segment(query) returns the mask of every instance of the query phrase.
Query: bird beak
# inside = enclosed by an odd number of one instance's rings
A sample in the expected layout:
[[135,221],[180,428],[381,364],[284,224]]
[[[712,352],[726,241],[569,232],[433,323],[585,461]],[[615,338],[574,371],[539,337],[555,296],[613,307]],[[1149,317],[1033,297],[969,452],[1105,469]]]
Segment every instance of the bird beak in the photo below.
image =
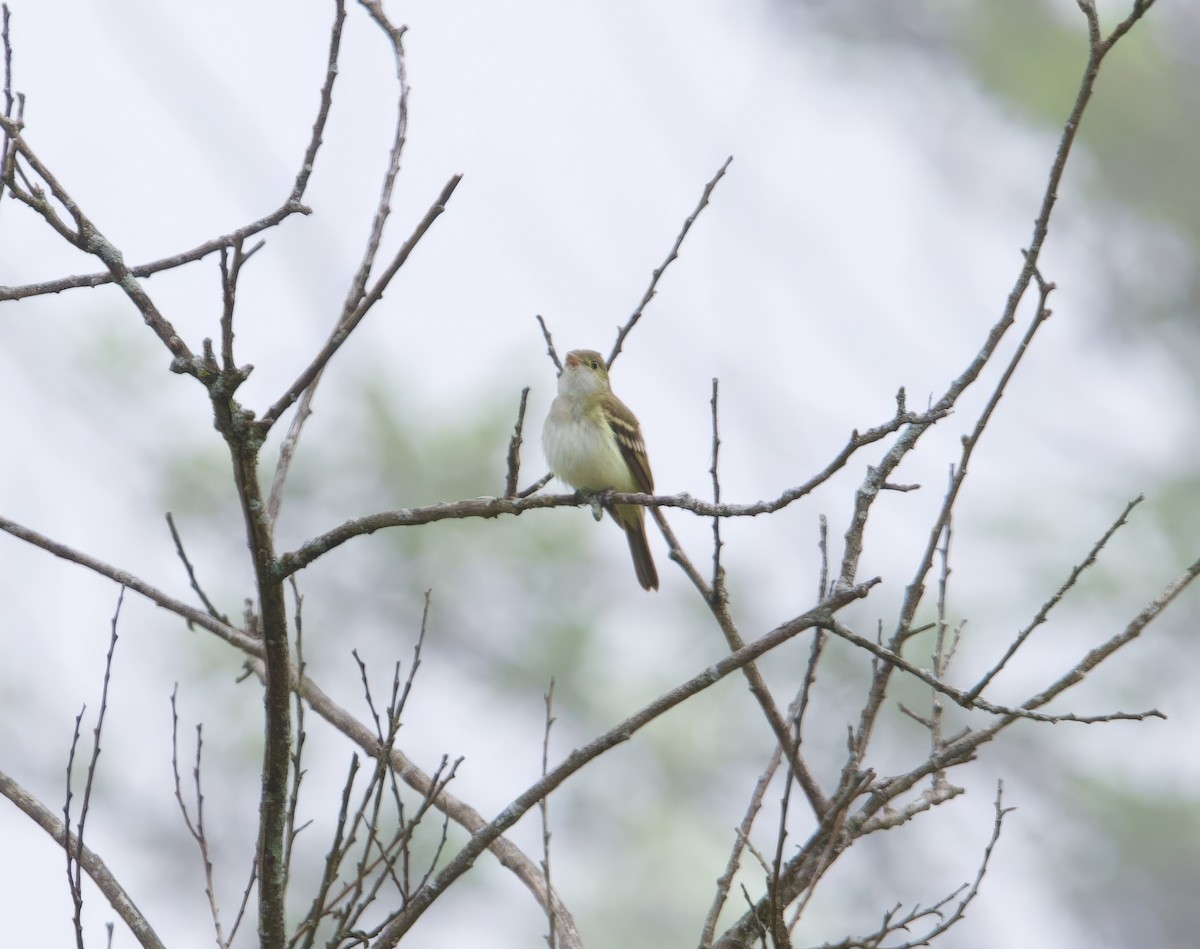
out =
[[580,365],[580,361],[577,355],[573,353],[568,353],[565,359],[565,367],[570,368],[576,367]]

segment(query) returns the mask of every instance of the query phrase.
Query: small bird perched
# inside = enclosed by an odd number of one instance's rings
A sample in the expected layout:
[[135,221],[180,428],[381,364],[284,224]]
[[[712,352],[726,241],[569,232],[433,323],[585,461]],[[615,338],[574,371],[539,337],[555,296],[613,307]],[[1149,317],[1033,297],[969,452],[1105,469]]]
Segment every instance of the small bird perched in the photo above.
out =
[[[546,460],[556,476],[578,490],[595,491],[610,489],[623,493],[653,493],[653,479],[637,417],[611,392],[606,363],[598,351],[576,350],[568,353],[558,380],[558,392],[543,426],[542,443]],[[639,582],[645,590],[658,589],[658,577],[646,538],[643,507],[635,505],[606,505],[606,510],[625,531]]]

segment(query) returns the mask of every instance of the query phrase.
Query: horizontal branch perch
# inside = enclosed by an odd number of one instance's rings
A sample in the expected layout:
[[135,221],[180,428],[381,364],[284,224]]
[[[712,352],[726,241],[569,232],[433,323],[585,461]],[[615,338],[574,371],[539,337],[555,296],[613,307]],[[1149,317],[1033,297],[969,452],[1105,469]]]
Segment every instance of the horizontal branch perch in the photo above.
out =
[[[493,518],[505,515],[517,516],[529,510],[562,507],[580,507],[590,503],[590,497],[577,492],[573,494],[540,495],[522,498],[482,497],[378,513],[351,520],[305,543],[295,551],[283,554],[279,559],[277,569],[282,579],[302,569],[332,549],[354,538],[391,527],[416,526],[452,519]],[[791,504],[809,492],[804,486],[787,490],[776,499],[748,504],[715,504],[695,498],[686,493],[659,496],[636,493],[603,492],[604,503],[627,504],[649,507],[671,507],[686,510],[704,517],[744,517],[772,513]]]
[[[282,556],[277,567],[280,577],[286,577],[307,566],[326,552],[355,537],[389,527],[420,525],[448,519],[518,515],[529,509],[580,505],[587,502],[580,494],[506,498],[482,497],[375,514],[349,521]],[[606,493],[605,499],[617,503],[654,507],[676,507],[707,517],[738,517],[774,513],[810,493],[841,469],[858,449],[878,441],[907,425],[928,426],[949,414],[949,409],[936,409],[926,413],[912,413],[906,410],[904,389],[897,393],[897,411],[889,421],[861,432],[854,430],[844,446],[824,468],[804,483],[788,489],[772,500],[745,505],[715,504],[698,500],[686,493],[670,496]]]

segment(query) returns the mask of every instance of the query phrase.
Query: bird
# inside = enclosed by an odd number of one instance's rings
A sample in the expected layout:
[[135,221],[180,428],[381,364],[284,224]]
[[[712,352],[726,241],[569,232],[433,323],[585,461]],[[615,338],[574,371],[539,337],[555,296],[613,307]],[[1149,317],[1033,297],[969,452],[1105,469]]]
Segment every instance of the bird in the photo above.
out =
[[[542,448],[553,474],[578,491],[593,492],[611,489],[621,493],[653,493],[654,483],[640,426],[634,413],[612,392],[606,362],[598,351],[580,349],[567,353],[557,384],[557,391],[542,429]],[[643,506],[609,504],[604,507],[625,532],[639,583],[646,590],[658,590],[659,580],[646,537]]]

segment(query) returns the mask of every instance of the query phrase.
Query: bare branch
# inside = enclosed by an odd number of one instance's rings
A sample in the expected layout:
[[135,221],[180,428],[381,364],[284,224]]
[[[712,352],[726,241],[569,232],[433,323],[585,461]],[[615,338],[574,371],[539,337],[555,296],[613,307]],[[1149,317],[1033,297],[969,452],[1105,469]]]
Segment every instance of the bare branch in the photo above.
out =
[[[699,949],[709,949],[712,943],[716,924],[727,897],[734,876],[740,864],[742,849],[752,849],[749,842],[749,834],[762,803],[767,788],[783,759],[784,747],[777,742],[769,762],[757,781],[741,824],[737,827],[734,846],[725,870],[718,879],[716,893],[703,927]],[[816,677],[816,669],[822,655],[827,636],[822,630],[816,628],[804,680],[797,695],[787,711],[798,738],[801,733],[804,716]],[[826,552],[827,526],[823,514],[820,518],[819,548],[822,556],[822,569],[817,592],[818,599],[823,598],[827,592],[827,559]],[[759,855],[758,860],[766,873],[771,874],[771,866]],[[792,760],[800,761],[798,747],[793,750]]]
[[[748,849],[754,852],[749,839],[750,831],[759,812],[768,787],[782,761],[783,750],[777,743],[768,764],[757,780],[743,819],[735,831],[735,841],[724,871],[717,881],[717,890],[704,923],[698,949],[707,949],[711,946],[717,921],[726,901],[734,877],[740,865],[743,850]],[[770,868],[760,855],[759,859],[765,871]]]
[[161,607],[213,633],[249,655],[260,656],[262,649],[261,643],[240,630],[167,595],[128,572],[109,565],[0,516],[0,529],[56,556],[89,569],[145,597]]
[[[318,715],[361,748],[369,757],[386,757],[392,772],[471,834],[476,834],[488,828],[488,821],[471,807],[444,790],[437,790],[437,781],[418,767],[397,748],[381,748],[376,735],[359,721],[335,703],[309,678],[299,676],[293,668],[292,687]],[[582,945],[573,916],[554,891],[546,889],[543,874],[536,864],[505,837],[497,836],[487,846],[500,863],[515,874],[543,907],[552,900],[561,949],[581,949]],[[261,679],[263,674],[261,663],[256,660],[250,663],[252,669]]]
[[[135,278],[144,278],[200,260],[213,253],[236,246],[256,234],[274,227],[294,214],[310,214],[311,210],[301,202],[314,166],[332,103],[332,90],[338,71],[338,58],[345,13],[344,0],[335,0],[336,12],[331,32],[329,54],[325,81],[320,94],[320,102],[312,133],[288,200],[273,212],[249,224],[190,249],[153,262],[128,268],[128,273]],[[69,289],[99,286],[117,281],[117,276],[110,271],[72,276],[36,284],[13,287],[0,286],[0,302],[47,294],[58,293]],[[0,189],[12,173],[5,164]],[[12,114],[9,108],[4,115],[11,120]],[[6,139],[9,126],[4,126]]]
[[[1149,604],[1119,633],[1100,646],[1089,651],[1072,669],[1044,691],[1023,703],[1022,709],[1034,709],[1040,707],[1081,681],[1086,675],[1119,649],[1138,637],[1141,633],[1200,573],[1200,560],[1197,560],[1170,583],[1158,597]],[[1143,715],[1163,718],[1167,717],[1155,709]],[[1133,719],[1139,716],[1126,716]]]
[[[968,470],[968,462],[1006,386],[1034,335],[1051,313],[1044,304],[1053,286],[1042,279],[1030,253],[1026,252],[1026,264],[1001,318],[992,328],[983,348],[964,372],[951,385],[932,411],[950,411],[959,396],[978,376],[995,351],[1001,337],[1014,320],[1016,308],[1030,279],[1036,278],[1040,294],[1039,305],[1025,335],[1007,365],[978,419],[971,435],[963,438],[960,459],[939,512],[931,528],[927,542],[913,579],[906,588],[896,627],[890,642],[891,654],[899,654],[907,638],[914,634],[911,623],[925,592],[925,581],[960,488]],[[929,426],[918,424],[907,427],[893,445],[878,468],[871,468],[855,496],[855,510],[848,528],[840,582],[844,583],[856,573],[869,511],[888,476]],[[894,664],[876,666],[868,699],[862,710],[854,741],[858,757],[863,754],[883,701]],[[903,409],[903,394],[898,394],[898,408]]]
[[[136,577],[0,517],[0,529],[62,558],[81,565],[138,593],[160,606],[213,633],[251,657],[262,657],[262,644],[259,638],[216,620],[206,613],[170,597]],[[514,872],[541,901],[553,899],[564,949],[579,946],[573,919],[556,894],[545,892],[540,874],[533,863],[507,839],[499,837],[489,845],[502,864]],[[378,754],[378,747],[372,734],[334,703],[309,678],[299,676],[293,668],[291,675],[291,685],[318,714],[370,754]],[[436,804],[473,834],[487,826],[484,817],[446,793],[437,798]],[[397,751],[391,754],[391,765],[411,786],[424,793],[431,787],[429,777]],[[255,664],[256,674],[262,675],[262,665]]]
[[[1034,336],[1052,313],[1045,304],[1055,285],[1044,281],[1033,260],[1031,252],[1026,251],[1026,264],[1022,272],[1037,280],[1039,291],[1037,310],[1024,336],[1014,351],[976,422],[971,434],[962,438],[962,451],[939,514],[931,528],[929,538],[915,577],[907,588],[898,626],[893,638],[894,647],[906,636],[924,588],[924,579],[931,567],[938,540],[942,535],[961,486],[967,475],[970,459],[1007,386]],[[1015,300],[1011,296],[1002,321],[994,326],[988,343],[972,365],[951,387],[942,402],[962,392],[958,384],[969,376],[973,379],[972,371],[986,352],[988,359],[994,350],[992,339],[999,341],[998,329],[1011,325],[1019,299]]]
[[0,794],[11,802],[38,825],[64,850],[73,854],[77,863],[101,892],[144,949],[165,949],[165,945],[99,855],[86,846],[48,809],[5,773],[0,770]]
[[311,404],[315,390],[311,385],[306,388],[301,396],[281,446],[268,498],[267,512],[270,523],[275,524],[282,502],[283,490],[290,467],[303,427],[312,412]]
[[785,623],[666,693],[603,735],[573,752],[558,766],[512,801],[500,815],[472,838],[412,900],[397,920],[384,929],[377,942],[378,949],[392,948],[439,895],[469,868],[488,845],[511,826],[543,797],[584,766],[609,749],[629,739],[646,724],[805,630],[832,620],[832,614],[854,600],[864,598],[880,580],[875,579],[837,591],[808,611]]
[[[947,610],[947,598],[950,574],[950,549],[953,532],[952,518],[947,516],[943,532],[943,543],[938,549],[941,565],[938,580],[938,592],[936,604],[937,616],[934,648],[931,658],[933,676],[943,681],[947,678],[950,660],[946,636],[948,627]],[[931,690],[930,701],[930,716],[926,724],[930,734],[931,754],[937,754],[943,746],[943,732],[944,704],[936,690]],[[937,772],[934,777],[935,784],[945,779],[943,772]],[[952,465],[948,476],[952,484],[956,474]]]
[[[1133,10],[1106,41],[1100,43],[1095,11],[1084,4],[1092,39],[1088,59],[1072,111],[1064,125],[1028,250],[1024,252],[1025,261],[998,321],[993,325],[981,350],[935,405],[934,410],[950,411],[961,393],[976,380],[983,367],[991,358],[1001,338],[1014,321],[1017,309],[1031,282],[1036,280],[1040,296],[1036,314],[977,422],[973,434],[965,439],[957,476],[943,504],[942,513],[930,531],[930,539],[914,580],[908,587],[893,645],[897,647],[907,634],[924,589],[924,578],[931,567],[934,549],[967,468],[967,461],[1033,335],[1050,314],[1045,303],[1054,286],[1043,279],[1038,268],[1040,253],[1049,230],[1049,222],[1063,173],[1084,111],[1092,93],[1101,62],[1111,47],[1152,4],[1138,0]],[[888,453],[880,468],[872,470],[856,498],[855,514],[847,534],[846,554],[843,562],[842,583],[852,579],[861,553],[861,539],[868,509],[890,472],[928,426],[914,425],[907,430]],[[875,715],[867,714],[863,720],[868,728]],[[884,669],[880,674],[886,677],[890,672]]]
[[[788,724],[779,710],[757,666],[752,661],[742,668],[752,694],[758,703],[780,747],[789,753],[789,761],[792,772],[804,790],[814,814],[819,818],[827,808],[828,802],[800,756],[790,754],[793,744]],[[660,510],[654,507],[652,514],[671,550],[671,559],[679,564],[706,602],[724,637],[731,653],[736,653],[744,648],[745,644],[728,609],[728,603],[718,597],[686,555]]]
[[[963,789],[943,781],[934,787],[929,787],[914,799],[899,807],[891,805],[880,813],[878,809],[873,816],[855,823],[855,836],[864,836],[882,830],[890,830],[909,822],[918,816],[965,793]],[[962,763],[970,758],[962,757],[952,760],[939,753],[931,769],[932,775],[942,774],[950,764]],[[902,791],[894,787],[889,789],[888,800],[893,802]],[[876,794],[880,788],[878,784],[871,792]]]
[[7,181],[12,195],[36,212],[67,241],[82,250],[99,258],[106,266],[113,279],[143,316],[144,320],[175,358],[171,362],[172,371],[197,375],[200,371],[193,354],[179,336],[173,326],[158,309],[124,262],[121,252],[109,242],[45,165],[41,162],[23,137],[16,123],[7,117],[0,117],[0,125],[10,138],[10,148],[24,160],[49,189],[55,200],[65,208],[74,222],[74,229],[63,221],[39,189],[32,193],[17,187],[11,177]]

